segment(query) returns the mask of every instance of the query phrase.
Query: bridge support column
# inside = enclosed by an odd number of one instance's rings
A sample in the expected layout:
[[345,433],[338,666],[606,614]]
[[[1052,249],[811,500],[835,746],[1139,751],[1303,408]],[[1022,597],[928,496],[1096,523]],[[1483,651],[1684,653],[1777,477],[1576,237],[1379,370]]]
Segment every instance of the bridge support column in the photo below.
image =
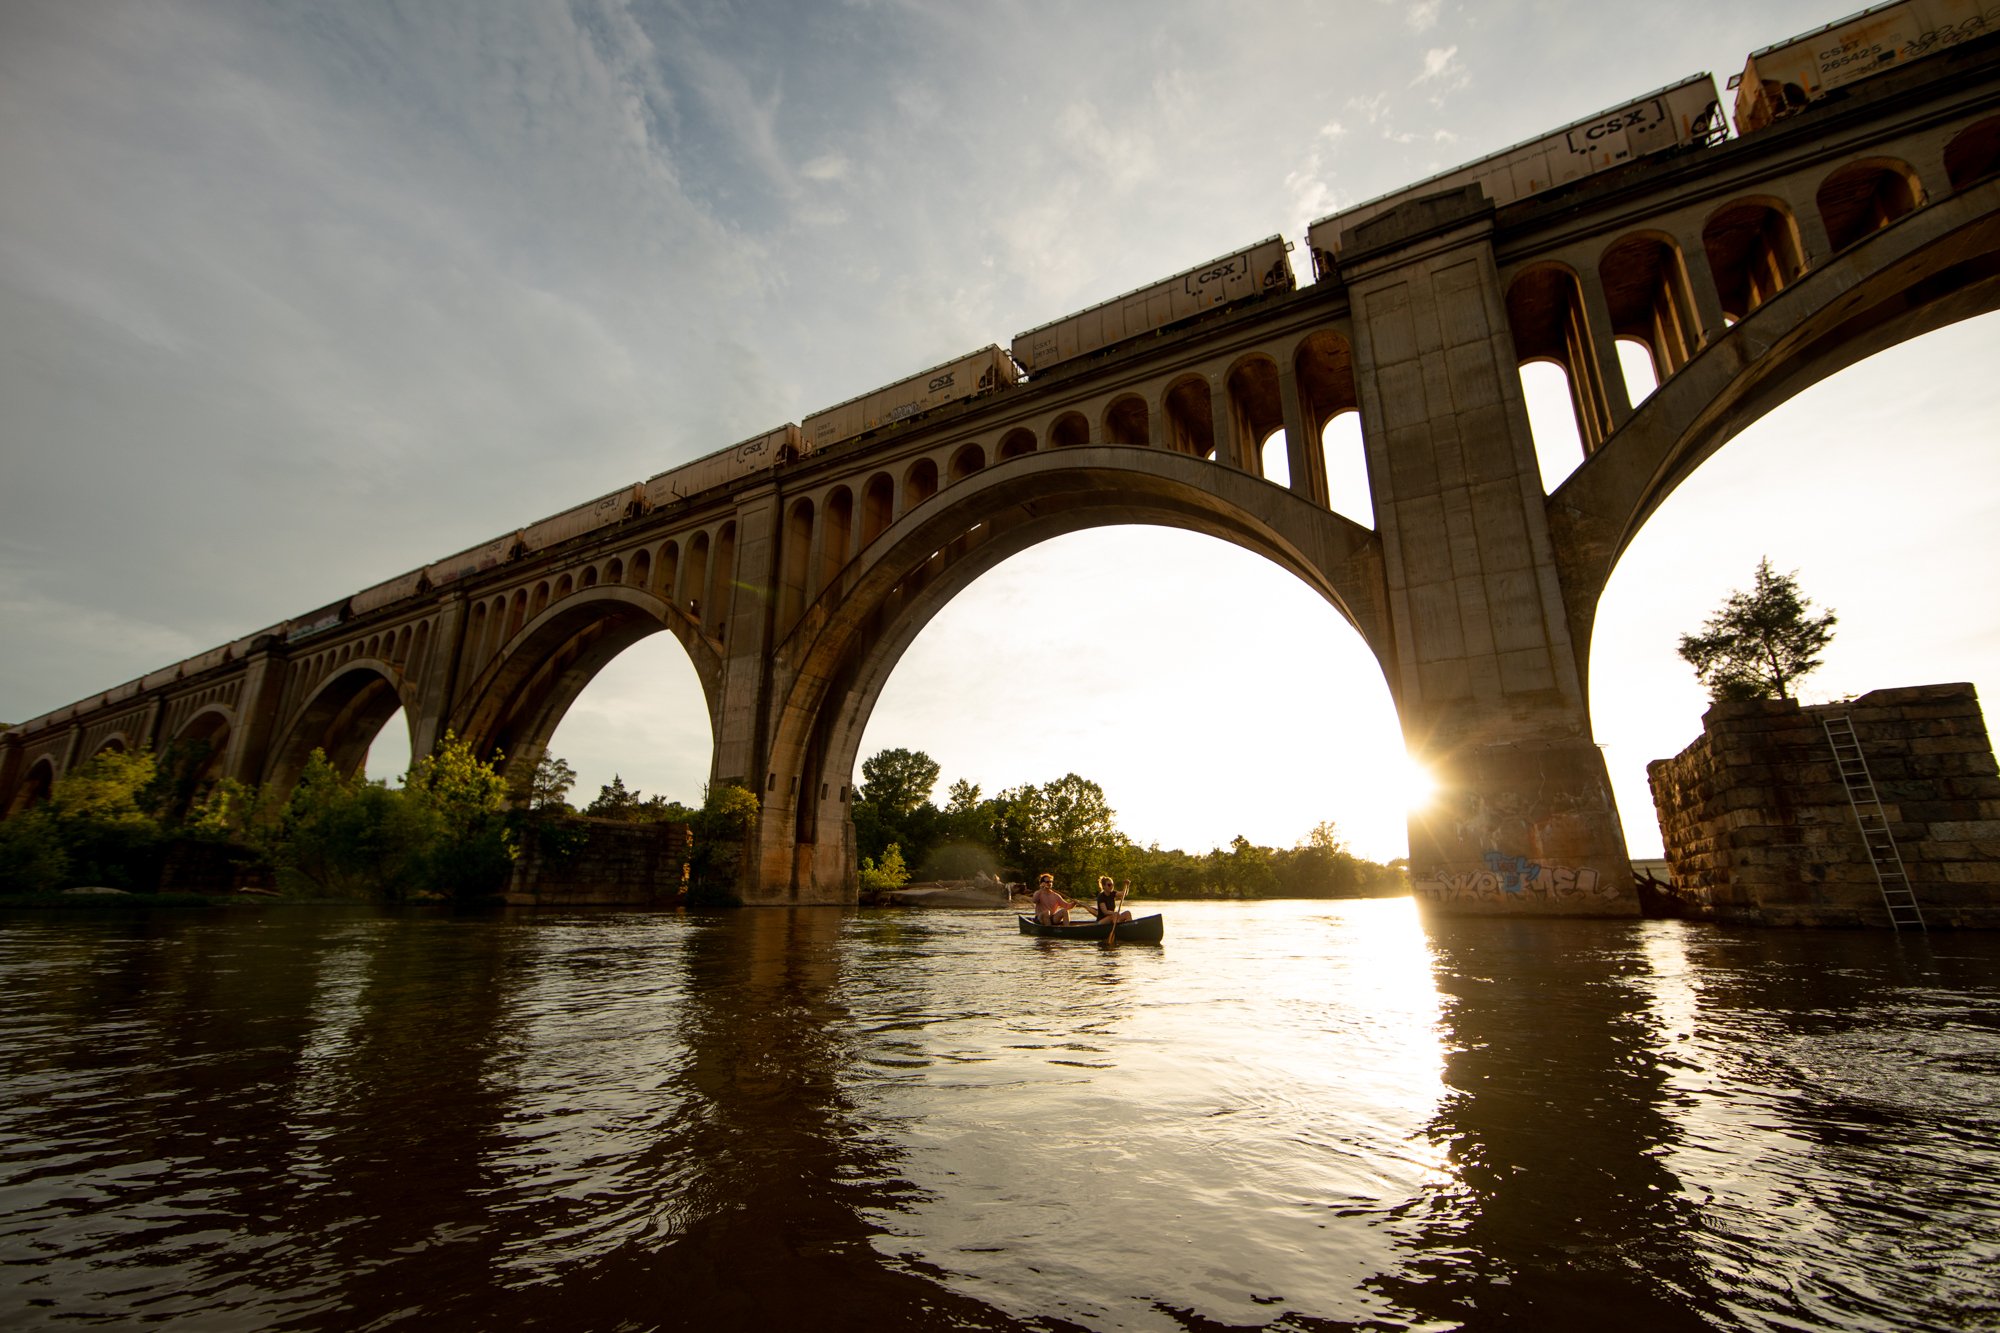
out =
[[1289,363],[1279,366],[1280,397],[1287,442],[1287,458],[1291,490],[1320,506],[1330,508],[1330,498],[1323,444],[1307,426],[1307,418],[1300,396],[1296,372]]
[[258,639],[245,661],[244,678],[239,692],[236,725],[231,728],[223,764],[224,775],[246,783],[258,783],[264,779],[267,756],[279,712],[283,690],[285,661],[280,642],[275,635]]
[[1676,240],[1682,252],[1698,323],[1699,346],[1689,348],[1690,356],[1696,351],[1719,341],[1728,332],[1728,323],[1722,307],[1715,277],[1703,238],[1698,233],[1677,235]]
[[[1586,321],[1595,358],[1599,364],[1599,374],[1610,433],[1623,426],[1632,414],[1631,397],[1617,349],[1610,311],[1601,276],[1594,267],[1586,267],[1580,276],[1585,308]],[[1585,451],[1594,452],[1596,445]]]
[[1396,646],[1392,679],[1408,748],[1440,779],[1440,800],[1410,821],[1411,871],[1420,899],[1434,910],[1470,914],[1630,915],[1638,910],[1604,759],[1595,745],[1558,574],[1492,246],[1490,214],[1471,211],[1344,263],[1355,308],[1357,382],[1383,548],[1388,611]]
[[440,606],[423,680],[417,681],[417,700],[409,720],[412,763],[435,752],[449,718],[453,715],[468,614],[466,594],[455,590],[440,598]]

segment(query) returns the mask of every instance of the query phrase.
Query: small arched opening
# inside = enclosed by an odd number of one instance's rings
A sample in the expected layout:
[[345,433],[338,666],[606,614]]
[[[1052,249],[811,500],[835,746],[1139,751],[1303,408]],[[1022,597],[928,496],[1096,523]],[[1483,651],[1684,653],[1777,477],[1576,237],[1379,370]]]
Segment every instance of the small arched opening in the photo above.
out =
[[705,623],[710,636],[718,640],[725,638],[729,619],[733,611],[737,538],[737,525],[732,521],[724,523],[718,531],[708,575],[707,618]]
[[710,536],[705,530],[697,533],[690,539],[687,554],[681,602],[691,618],[699,622],[702,618],[707,590],[710,548]]
[[[1575,435],[1581,443],[1580,455],[1568,461],[1564,474],[1608,437],[1616,425],[1586,313],[1581,285],[1574,271],[1559,264],[1542,264],[1527,269],[1511,282],[1507,295],[1508,316],[1518,366],[1542,361],[1557,367],[1565,377],[1575,421]],[[1537,439],[1538,454],[1544,449],[1541,439]]]
[[1837,252],[1917,209],[1923,194],[1914,172],[1906,163],[1889,159],[1870,159],[1849,164],[1829,175],[1816,192],[1816,203],[1833,251]]
[[956,483],[982,470],[985,465],[985,456],[983,448],[974,442],[961,447],[953,454],[949,467],[948,477],[951,483]]
[[1993,117],[1975,123],[1959,133],[1947,144],[1943,156],[1948,182],[1952,191],[1958,191],[2000,172],[2000,117]]
[[847,486],[837,486],[827,495],[822,520],[820,567],[815,582],[815,595],[827,586],[852,557],[851,547],[854,528],[854,502],[852,493]]
[[1017,428],[1010,431],[1002,438],[997,456],[1001,461],[1034,453],[1037,448],[1036,438],[1032,431],[1025,428]]
[[42,756],[31,765],[8,807],[7,814],[12,815],[49,803],[56,778],[54,762],[47,756]]
[[1181,378],[1169,387],[1163,401],[1163,413],[1167,430],[1167,446],[1174,451],[1204,458],[1214,455],[1216,448],[1210,389],[1205,379],[1198,375],[1189,375]]
[[[1275,437],[1281,455],[1284,448],[1284,418],[1278,366],[1268,356],[1254,355],[1239,362],[1225,378],[1229,404],[1229,418],[1233,439],[1227,442],[1231,458],[1259,477],[1273,477],[1273,470],[1266,466],[1265,454]],[[1283,484],[1289,484],[1289,463],[1281,457],[1278,463]]]
[[1349,340],[1329,330],[1317,330],[1302,340],[1292,358],[1299,396],[1304,438],[1291,451],[1289,474],[1292,491],[1372,527],[1374,519],[1358,413],[1359,404]]
[[861,531],[860,542],[864,547],[876,540],[894,522],[894,482],[888,473],[878,472],[871,476],[865,485],[862,498]]
[[939,487],[937,466],[933,460],[927,457],[918,460],[910,466],[905,475],[904,486],[904,513],[935,496]]
[[1783,205],[1774,200],[1754,199],[1734,202],[1717,211],[1703,228],[1703,242],[1707,261],[1725,317],[1733,323],[1741,320],[1798,278],[1804,270],[1803,256],[1794,221]]
[[[1652,366],[1652,380],[1657,384],[1681,369],[1700,347],[1699,323],[1683,257],[1671,238],[1658,233],[1639,233],[1622,237],[1608,248],[1599,261],[1599,275],[1604,291],[1614,338],[1631,340],[1644,348]],[[1643,398],[1627,376],[1628,397],[1635,403]]]
[[1087,418],[1080,412],[1067,412],[1056,418],[1049,428],[1050,447],[1057,448],[1089,444],[1089,424]]
[[1107,444],[1145,447],[1150,445],[1150,414],[1145,399],[1135,394],[1126,394],[1115,399],[1105,410],[1103,425],[1103,438]]
[[780,633],[789,629],[802,613],[807,600],[815,507],[810,499],[801,498],[793,503],[788,511],[783,534],[779,612]]

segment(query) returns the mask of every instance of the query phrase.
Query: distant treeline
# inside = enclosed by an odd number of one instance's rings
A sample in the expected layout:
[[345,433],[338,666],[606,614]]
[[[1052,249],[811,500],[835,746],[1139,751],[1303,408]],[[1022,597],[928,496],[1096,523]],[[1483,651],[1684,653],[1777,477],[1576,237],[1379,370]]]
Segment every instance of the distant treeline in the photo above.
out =
[[1134,894],[1154,898],[1339,898],[1401,895],[1409,890],[1404,870],[1352,856],[1334,823],[1321,822],[1291,849],[1261,848],[1238,835],[1229,847],[1198,854],[1135,844],[1120,829],[1100,785],[1072,773],[1040,786],[1024,785],[985,798],[979,786],[963,780],[951,784],[943,809],[931,800],[941,768],[925,751],[887,749],[865,760],[853,810],[864,888],[893,888],[906,880],[962,879],[984,871],[1021,883],[1043,872],[1054,874],[1058,888],[1073,895],[1092,891],[1100,873],[1130,881]]
[[[532,841],[544,856],[559,858],[588,836],[584,819],[687,824],[693,832],[691,886],[716,885],[720,902],[733,890],[734,858],[759,809],[754,793],[718,785],[697,808],[636,792],[616,776],[579,810],[566,799],[576,776],[566,761],[548,756],[535,768],[525,803],[515,802],[493,759],[479,760],[464,742],[448,735],[436,754],[418,760],[396,786],[340,772],[318,751],[286,795],[206,776],[209,756],[200,748],[98,754],[56,783],[48,803],[0,822],[0,893],[47,892],[73,886],[228,890],[235,883],[258,882],[290,896],[467,901],[504,892],[518,853]],[[941,769],[925,752],[889,748],[866,760],[853,808],[863,891],[876,891],[918,880],[963,879],[984,873],[1023,883],[1046,871],[1066,893],[1086,895],[1106,873],[1148,898],[1337,898],[1398,895],[1408,891],[1404,871],[1352,856],[1333,823],[1320,823],[1291,849],[1261,848],[1238,836],[1229,846],[1198,854],[1135,844],[1121,832],[1100,785],[1073,774],[985,797],[975,783],[954,782],[942,809],[931,800]]]

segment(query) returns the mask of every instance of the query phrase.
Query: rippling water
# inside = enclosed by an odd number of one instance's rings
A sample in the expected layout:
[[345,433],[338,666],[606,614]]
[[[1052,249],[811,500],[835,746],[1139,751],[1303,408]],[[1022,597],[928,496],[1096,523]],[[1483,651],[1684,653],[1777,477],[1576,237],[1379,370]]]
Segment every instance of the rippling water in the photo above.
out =
[[173,1322],[204,1329],[554,1328],[1397,1329],[2000,1329],[2000,937],[1727,931],[1675,923],[1422,921],[1408,902],[1170,905],[1165,945],[1108,947],[1018,937],[1006,916],[976,912],[761,910],[703,916],[600,912],[462,916],[333,909],[0,916],[0,1324],[10,1329]]

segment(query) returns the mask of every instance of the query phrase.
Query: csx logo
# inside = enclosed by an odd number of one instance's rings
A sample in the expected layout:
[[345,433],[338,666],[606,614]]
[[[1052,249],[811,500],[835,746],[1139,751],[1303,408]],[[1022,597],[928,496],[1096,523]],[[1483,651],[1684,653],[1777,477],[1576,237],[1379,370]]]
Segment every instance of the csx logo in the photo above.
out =
[[932,379],[927,386],[927,392],[935,392],[953,386],[955,379],[955,371],[951,371]]
[[1199,274],[1196,279],[1197,285],[1206,285],[1211,282],[1222,280],[1235,275],[1237,270],[1235,261],[1219,264]]
[[1586,139],[1593,140],[1628,129],[1640,129],[1660,118],[1643,105],[1634,107],[1620,115],[1609,118],[1590,127],[1585,132]]

